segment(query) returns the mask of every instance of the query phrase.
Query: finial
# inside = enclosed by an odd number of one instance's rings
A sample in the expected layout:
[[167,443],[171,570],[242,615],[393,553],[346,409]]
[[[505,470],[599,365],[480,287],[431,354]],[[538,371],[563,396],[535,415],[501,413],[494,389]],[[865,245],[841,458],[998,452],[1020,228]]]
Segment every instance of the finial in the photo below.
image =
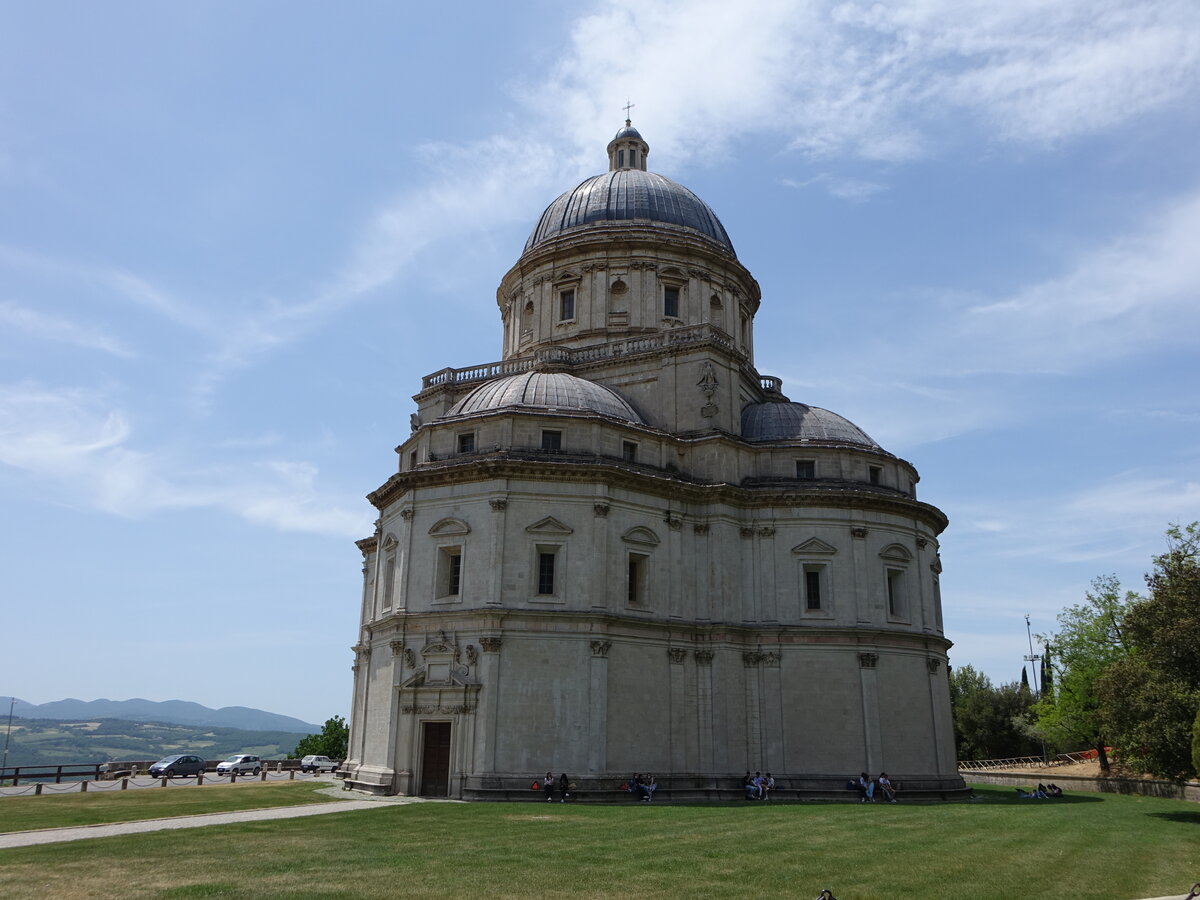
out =
[[626,127],[631,127],[631,120],[629,112],[635,105],[630,102],[627,97],[627,103],[623,108],[626,113],[626,118],[625,123]]

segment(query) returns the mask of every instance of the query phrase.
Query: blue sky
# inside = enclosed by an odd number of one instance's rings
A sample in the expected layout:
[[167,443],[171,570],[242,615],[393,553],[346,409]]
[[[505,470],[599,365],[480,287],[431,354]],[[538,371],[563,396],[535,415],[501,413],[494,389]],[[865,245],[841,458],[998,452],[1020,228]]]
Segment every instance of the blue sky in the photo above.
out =
[[973,664],[1000,682],[1020,677],[1027,612],[1040,632],[1100,574],[1114,573],[1136,590],[1169,522],[1200,519],[1200,156],[1200,8],[1192,0],[857,3],[786,2],[402,3],[113,3],[6,3],[0,38],[0,593],[6,618],[0,689],[29,701],[140,697],[259,707],[317,722],[347,710],[360,592],[360,558],[352,540],[370,534],[374,511],[362,497],[390,475],[422,374],[499,359],[501,332],[494,291],[546,203],[599,170],[626,103],[651,148],[650,167],[690,187],[716,210],[764,293],[756,327],[758,370],[781,377],[791,399],[839,411],[921,471],[920,497],[945,509],[943,597],[953,664]]

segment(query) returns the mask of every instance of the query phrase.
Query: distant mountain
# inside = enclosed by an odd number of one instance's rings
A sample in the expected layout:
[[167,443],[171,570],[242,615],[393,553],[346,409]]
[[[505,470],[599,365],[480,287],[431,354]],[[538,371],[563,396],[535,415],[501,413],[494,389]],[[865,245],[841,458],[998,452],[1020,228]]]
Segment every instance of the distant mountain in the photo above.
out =
[[246,730],[216,726],[193,726],[184,724],[84,717],[68,720],[14,717],[10,734],[6,719],[0,722],[8,748],[7,763],[8,767],[71,764],[93,764],[111,761],[153,761],[173,753],[197,753],[209,760],[221,760],[233,752],[252,753],[267,759],[279,759],[294,751],[302,738],[296,732]]
[[[138,722],[167,722],[199,727],[218,727],[260,731],[272,731],[305,734],[319,733],[322,727],[291,717],[251,708],[234,706],[215,710],[194,702],[175,700],[157,702],[138,698],[122,701],[102,699],[87,701],[69,698],[40,704],[33,704],[17,699],[13,707],[13,715],[25,718],[60,720],[83,720],[116,719]],[[0,719],[6,713],[0,700]]]

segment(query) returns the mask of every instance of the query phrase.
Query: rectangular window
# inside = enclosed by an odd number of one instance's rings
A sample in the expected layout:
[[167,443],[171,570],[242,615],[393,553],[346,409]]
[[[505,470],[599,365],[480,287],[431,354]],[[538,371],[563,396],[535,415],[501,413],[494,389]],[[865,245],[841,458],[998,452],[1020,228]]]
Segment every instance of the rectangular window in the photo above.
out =
[[640,554],[629,554],[627,570],[627,602],[631,605],[641,604],[645,598],[645,556]]
[[821,585],[821,571],[817,568],[810,568],[805,570],[805,589],[806,609],[810,611],[820,610],[822,606]]
[[538,595],[554,595],[556,554],[550,552],[539,552],[538,557]]
[[458,597],[461,593],[462,561],[462,548],[458,546],[438,548],[437,585],[437,597]]
[[628,462],[636,462],[637,456],[637,443],[626,441],[622,445],[622,459]]
[[801,479],[815,479],[815,460],[796,460],[796,478]]
[[470,453],[474,452],[475,446],[475,437],[473,433],[459,434],[457,440],[458,453]]
[[676,318],[679,316],[679,305],[680,289],[677,287],[668,286],[664,288],[664,301],[663,312],[664,316]]
[[417,466],[418,460],[418,455],[416,450],[410,452],[409,463],[409,468],[414,470]]
[[541,433],[541,449],[545,450],[558,451],[562,450],[562,432],[555,430],[543,430]]
[[560,302],[559,315],[559,320],[571,320],[575,318],[575,292],[572,288],[571,290],[560,291],[559,298]]
[[901,618],[906,618],[906,608],[904,592],[903,574],[902,570],[888,569],[887,574],[887,584],[888,612],[890,617]]
[[395,554],[390,554],[385,558],[384,567],[384,579],[381,600],[381,609],[390,609],[392,605],[395,581],[396,562],[396,558]]
[[881,482],[881,477],[882,471],[881,467],[875,466],[869,466],[869,480],[872,485],[879,485]]
[[625,150],[618,150],[618,168],[625,168]]

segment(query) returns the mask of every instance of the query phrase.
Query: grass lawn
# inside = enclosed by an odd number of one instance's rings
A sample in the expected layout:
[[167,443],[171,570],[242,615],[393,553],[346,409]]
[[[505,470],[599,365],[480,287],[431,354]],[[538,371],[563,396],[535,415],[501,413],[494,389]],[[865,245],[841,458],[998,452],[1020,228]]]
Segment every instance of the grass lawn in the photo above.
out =
[[1184,893],[1200,875],[1200,808],[1182,801],[1107,795],[1077,795],[1058,801],[1018,800],[1010,788],[980,787],[974,802],[923,805],[769,804],[579,806],[543,803],[382,805],[374,809],[301,819],[224,826],[0,851],[0,897],[112,897],[466,898],[563,896],[679,898],[776,897],[812,898],[826,886],[841,900],[927,898],[1012,900],[1023,897],[1116,900]]
[[329,782],[280,782],[239,785],[211,785],[80,793],[67,793],[49,796],[0,797],[0,833],[62,827],[124,822],[148,819],[307,804],[332,800],[314,791],[331,786]]

